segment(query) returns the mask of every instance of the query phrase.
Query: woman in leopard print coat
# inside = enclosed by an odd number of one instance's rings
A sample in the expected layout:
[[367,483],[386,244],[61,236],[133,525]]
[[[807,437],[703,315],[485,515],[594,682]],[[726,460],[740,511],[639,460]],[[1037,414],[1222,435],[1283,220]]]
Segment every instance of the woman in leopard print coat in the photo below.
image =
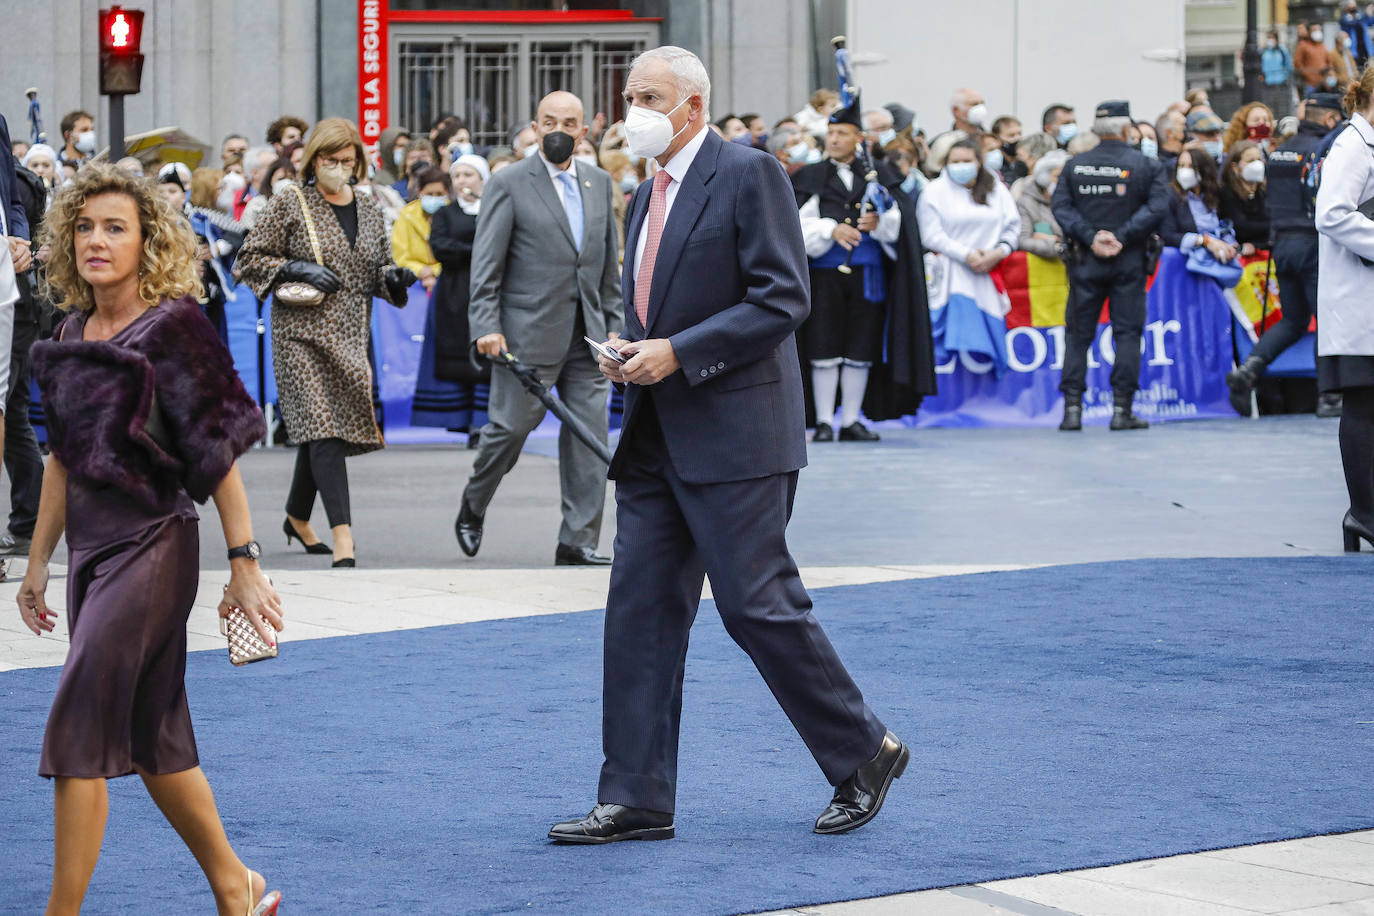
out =
[[[262,300],[282,281],[305,281],[328,294],[319,306],[292,306],[275,302],[272,311],[273,360],[280,405],[290,441],[300,447],[286,507],[285,534],[300,539],[310,553],[329,553],[308,523],[318,491],[332,530],[334,567],[355,565],[345,458],[385,447],[373,413],[368,345],[372,300],[380,295],[398,307],[406,304],[408,287],[416,281],[412,272],[394,265],[381,211],[369,196],[354,194],[352,183],[366,175],[367,162],[357,128],[344,118],[330,118],[317,123],[307,143],[302,172],[303,183],[276,193],[258,218],[236,262],[243,279]],[[311,235],[312,224],[323,264],[317,262]]]

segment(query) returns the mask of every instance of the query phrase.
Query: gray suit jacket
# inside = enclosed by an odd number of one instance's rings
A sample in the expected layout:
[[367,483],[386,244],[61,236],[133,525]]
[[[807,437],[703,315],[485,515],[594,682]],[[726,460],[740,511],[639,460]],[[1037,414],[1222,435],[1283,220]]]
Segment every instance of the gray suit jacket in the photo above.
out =
[[573,336],[578,308],[582,312],[586,335],[600,341],[623,327],[617,228],[615,224],[610,175],[605,170],[574,162],[584,213],[582,251],[576,249],[567,217],[541,156],[536,155],[505,168],[492,176],[484,189],[472,256],[469,315],[471,340],[493,333],[504,333],[511,353],[531,365],[556,365],[564,359]]

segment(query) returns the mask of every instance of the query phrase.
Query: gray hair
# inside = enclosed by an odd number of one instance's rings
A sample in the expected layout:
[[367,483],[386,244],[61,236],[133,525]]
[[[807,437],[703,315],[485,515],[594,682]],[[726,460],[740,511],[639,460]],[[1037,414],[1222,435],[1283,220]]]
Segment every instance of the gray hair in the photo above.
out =
[[260,167],[267,168],[279,155],[273,147],[267,146],[257,146],[249,149],[244,156],[244,164],[250,173]]
[[775,154],[792,145],[801,137],[801,131],[797,128],[784,127],[773,130],[770,134],[766,145],[768,152]]
[[1043,132],[1035,132],[1017,142],[1017,153],[1023,153],[1033,162],[1059,147],[1057,141],[1051,134]]
[[674,46],[661,46],[643,52],[636,57],[629,68],[631,72],[645,62],[657,60],[667,63],[675,79],[679,92],[685,97],[695,94],[701,95],[704,119],[709,122],[710,80],[704,65],[698,56],[686,49]]
[[1042,175],[1046,175],[1058,168],[1062,168],[1070,158],[1069,154],[1065,151],[1056,149],[1044,154],[1036,162],[1031,174],[1039,185]]
[[1129,117],[1100,117],[1095,119],[1092,132],[1103,138],[1122,138],[1128,129],[1135,122]]

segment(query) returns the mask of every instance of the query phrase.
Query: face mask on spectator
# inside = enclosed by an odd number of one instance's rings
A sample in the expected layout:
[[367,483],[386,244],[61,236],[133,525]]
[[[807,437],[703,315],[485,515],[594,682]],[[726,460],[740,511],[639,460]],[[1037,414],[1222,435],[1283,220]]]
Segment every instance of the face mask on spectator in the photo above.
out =
[[909,194],[916,188],[919,178],[917,170],[914,167],[911,172],[904,178],[900,185],[901,189],[905,192]]
[[977,163],[971,162],[948,163],[945,170],[948,176],[954,183],[965,186],[971,183],[977,177],[979,168]]
[[216,200],[217,208],[225,212],[231,212],[235,196],[246,184],[245,178],[235,172],[228,172],[223,177],[220,190]]
[[451,150],[455,159],[460,156],[473,154],[474,146],[469,142],[452,143]]
[[449,202],[447,196],[443,195],[422,195],[420,199],[421,201],[421,206],[426,214],[433,215],[441,209]]
[[1264,181],[1266,172],[1265,163],[1261,160],[1256,159],[1243,166],[1241,173],[1242,178],[1247,182],[1254,183],[1259,183]]
[[786,148],[786,152],[790,161],[797,163],[804,161],[810,148],[804,141],[800,141]]
[[1051,179],[1049,171],[1039,171],[1034,176],[1035,182],[1049,193],[1053,183]]
[[996,172],[1001,170],[1004,164],[1004,157],[1001,149],[994,149],[986,153],[984,157],[984,165],[990,171]]
[[1309,36],[1312,41],[1320,43],[1323,41],[1324,37],[1323,31],[1320,29],[1310,30]]
[[969,109],[967,119],[970,123],[980,127],[985,128],[989,117],[989,110],[985,104],[980,103]]
[[406,153],[406,147],[396,147],[393,151],[393,161],[396,167],[403,167]]
[[1272,134],[1271,126],[1266,123],[1255,125],[1247,128],[1247,138],[1258,142],[1269,138]]
[[347,184],[347,174],[343,166],[335,164],[336,165],[317,165],[315,172],[316,181],[321,191],[326,194],[336,194]]
[[814,164],[821,161],[823,157],[822,151],[818,148],[809,148],[805,160],[807,164]]
[[78,151],[86,155],[94,154],[96,147],[96,134],[92,129],[79,134],[73,144],[74,148]]
[[1142,138],[1140,145],[1140,150],[1147,158],[1154,159],[1158,159],[1158,144],[1156,140],[1149,138]]
[[581,154],[573,157],[578,162],[580,162],[589,167],[597,167],[597,160],[595,156],[591,154]]
[[1176,173],[1176,181],[1180,187],[1186,190],[1191,190],[1197,187],[1199,183],[1197,172],[1191,168],[1179,168]]
[[1075,121],[1059,125],[1056,136],[1058,140],[1061,144],[1066,144],[1076,137],[1078,133],[1078,126]]
[[1221,140],[1212,140],[1210,141],[1205,141],[1203,145],[1207,152],[1213,159],[1217,159],[1222,155],[1223,149]]
[[631,172],[627,172],[620,178],[620,185],[623,192],[627,193],[631,193],[638,187],[639,181],[637,175]]
[[877,136],[877,140],[880,146],[886,146],[896,139],[897,133],[895,129],[889,128],[879,132]]
[[1272,49],[1276,48],[1278,43],[1276,39],[1270,38],[1266,43],[1268,48]]

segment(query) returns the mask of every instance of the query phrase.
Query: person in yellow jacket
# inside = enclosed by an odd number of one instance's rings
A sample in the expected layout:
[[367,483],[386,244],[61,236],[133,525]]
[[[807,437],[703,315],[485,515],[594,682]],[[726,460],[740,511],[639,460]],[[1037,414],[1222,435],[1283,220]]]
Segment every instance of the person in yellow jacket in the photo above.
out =
[[417,198],[404,206],[392,230],[392,247],[396,264],[413,270],[428,294],[434,289],[441,268],[428,243],[434,213],[451,202],[451,181],[449,175],[437,168],[427,167],[417,174],[416,179],[419,192]]

